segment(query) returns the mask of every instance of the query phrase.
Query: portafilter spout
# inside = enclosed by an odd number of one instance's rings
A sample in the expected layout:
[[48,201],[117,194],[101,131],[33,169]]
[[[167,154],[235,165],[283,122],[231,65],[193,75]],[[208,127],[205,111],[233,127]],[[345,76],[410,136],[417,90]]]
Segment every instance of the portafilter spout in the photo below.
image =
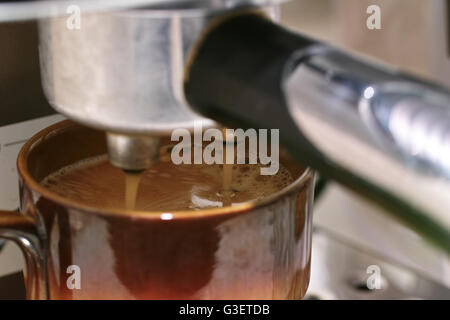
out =
[[319,170],[322,175],[337,181],[384,206],[400,220],[449,253],[450,249],[450,96],[449,90],[343,51],[296,33],[291,32],[257,14],[249,13],[232,16],[211,26],[195,50],[185,76],[185,93],[191,107],[205,116],[229,126],[279,129],[280,141],[296,160]]

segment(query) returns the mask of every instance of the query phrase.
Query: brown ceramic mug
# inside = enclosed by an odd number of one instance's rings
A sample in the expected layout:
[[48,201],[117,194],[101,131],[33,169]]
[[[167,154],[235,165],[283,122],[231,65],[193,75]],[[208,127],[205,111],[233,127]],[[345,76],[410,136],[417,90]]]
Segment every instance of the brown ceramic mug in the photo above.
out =
[[[104,133],[75,124],[69,121],[63,121],[47,128],[33,136],[21,149],[17,162],[20,182],[20,212],[0,211],[0,237],[15,241],[21,248],[25,256],[25,282],[28,299],[301,299],[305,293],[309,280],[313,191],[314,179],[312,171],[291,166],[290,171],[296,173],[296,180],[286,188],[264,199],[237,206],[186,212],[174,212],[169,221],[162,217],[161,213],[103,209],[87,207],[51,192],[39,184],[42,179],[61,168],[87,158],[107,153]],[[77,272],[79,288],[71,282]]]

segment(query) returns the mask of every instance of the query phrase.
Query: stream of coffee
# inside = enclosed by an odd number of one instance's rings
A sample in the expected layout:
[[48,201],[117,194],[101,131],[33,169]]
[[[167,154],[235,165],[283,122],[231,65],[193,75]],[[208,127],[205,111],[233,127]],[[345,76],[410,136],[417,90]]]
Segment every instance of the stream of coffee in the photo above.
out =
[[233,164],[227,164],[226,157],[226,148],[227,144],[233,142],[234,138],[231,140],[232,138],[228,136],[226,132],[226,128],[225,127],[222,131],[224,139],[224,143],[223,166],[223,188],[222,192],[223,200],[223,206],[227,206],[231,205],[232,201],[231,202],[232,190],[232,174]]
[[143,172],[135,172],[137,173],[129,172],[125,172],[125,205],[126,209],[130,209],[131,210],[135,209],[137,196],[140,182],[143,175]]

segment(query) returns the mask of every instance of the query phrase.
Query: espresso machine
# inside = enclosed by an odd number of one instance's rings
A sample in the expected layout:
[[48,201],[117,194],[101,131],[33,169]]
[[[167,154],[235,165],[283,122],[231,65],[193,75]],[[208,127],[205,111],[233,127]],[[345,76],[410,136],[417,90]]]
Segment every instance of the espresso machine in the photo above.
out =
[[197,122],[205,128],[224,125],[232,127],[279,128],[281,143],[296,160],[317,170],[322,176],[340,183],[386,208],[392,215],[446,254],[450,253],[450,142],[450,91],[443,86],[424,80],[284,28],[278,25],[280,0],[228,0],[196,1],[189,0],[77,1],[43,1],[1,3],[0,21],[38,20],[40,72],[43,90],[50,105],[59,113],[79,123],[105,131],[110,162],[125,170],[138,171],[151,167],[158,155],[160,137],[178,128],[192,129]]

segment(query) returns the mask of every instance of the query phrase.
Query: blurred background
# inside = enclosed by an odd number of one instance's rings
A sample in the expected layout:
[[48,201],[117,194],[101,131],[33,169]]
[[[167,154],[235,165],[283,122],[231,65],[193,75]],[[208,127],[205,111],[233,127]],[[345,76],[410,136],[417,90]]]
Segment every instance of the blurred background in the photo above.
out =
[[[312,275],[308,298],[314,299],[355,298],[450,298],[450,264],[448,256],[426,243],[416,234],[392,219],[377,207],[330,181],[315,205],[314,218],[315,232],[313,247]],[[425,78],[437,81],[450,88],[450,52],[449,35],[450,3],[444,0],[290,0],[281,6],[281,23],[287,27],[338,46],[372,57]],[[4,210],[18,208],[18,190],[15,160],[18,152],[24,141],[37,131],[63,118],[55,114],[46,101],[40,85],[37,32],[35,22],[0,24],[0,95],[2,103],[0,110],[0,206]],[[19,249],[13,243],[6,243],[0,254],[0,277],[22,270],[23,262]],[[379,265],[384,279],[384,292],[368,292],[363,285],[368,275],[365,269],[370,265]],[[366,26],[367,6],[377,4],[381,9],[381,30],[369,30]]]

